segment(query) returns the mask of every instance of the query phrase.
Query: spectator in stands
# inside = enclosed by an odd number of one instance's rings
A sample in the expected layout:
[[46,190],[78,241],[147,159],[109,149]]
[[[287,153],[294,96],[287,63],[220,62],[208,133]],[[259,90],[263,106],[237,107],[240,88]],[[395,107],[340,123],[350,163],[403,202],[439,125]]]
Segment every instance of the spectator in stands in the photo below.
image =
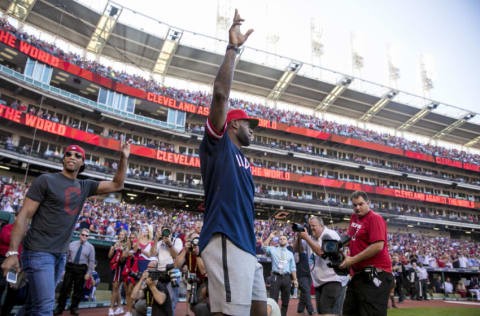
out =
[[457,284],[456,291],[462,298],[465,298],[467,294],[467,290],[463,281],[461,280],[459,280]]
[[[17,250],[26,232],[26,236],[23,244],[25,248],[22,254],[22,268],[26,272],[28,280],[29,298],[24,307],[26,314],[51,315],[54,307],[55,287],[62,273],[65,262],[65,254],[72,235],[76,219],[87,197],[98,194],[103,194],[122,190],[128,157],[130,153],[130,143],[122,143],[121,148],[120,168],[112,181],[77,180],[77,175],[84,169],[85,152],[79,145],[68,146],[64,152],[62,173],[48,174],[41,175],[33,182],[25,198],[22,209],[17,217],[12,231],[10,247],[2,266],[4,273],[13,270],[20,271]],[[31,225],[27,233],[27,226],[31,219]],[[70,198],[71,194],[77,197],[74,199]]]
[[65,268],[65,272],[61,289],[54,315],[61,315],[65,308],[67,299],[69,296],[72,289],[73,288],[70,307],[70,313],[73,315],[78,316],[78,306],[82,298],[85,281],[90,279],[95,268],[95,250],[93,245],[87,241],[90,233],[88,229],[83,229],[80,233],[80,239],[70,242],[67,254],[67,262]]
[[443,288],[445,292],[445,294],[449,294],[453,293],[453,286],[451,282],[450,277],[447,277],[444,283],[443,284]]
[[468,287],[469,291],[472,295],[472,296],[476,296],[477,300],[480,301],[480,283],[478,277],[479,276],[473,276]]

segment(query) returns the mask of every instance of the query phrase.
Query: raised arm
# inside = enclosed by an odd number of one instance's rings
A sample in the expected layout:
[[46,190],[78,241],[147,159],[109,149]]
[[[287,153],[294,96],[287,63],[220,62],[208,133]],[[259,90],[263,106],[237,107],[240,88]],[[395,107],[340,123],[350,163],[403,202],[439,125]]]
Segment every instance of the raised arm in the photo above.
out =
[[232,26],[229,31],[229,42],[223,63],[222,63],[214,81],[213,96],[210,110],[209,119],[216,131],[222,131],[224,127],[229,106],[228,102],[234,71],[236,51],[247,39],[254,29],[250,29],[243,35],[240,30],[240,26],[244,20],[240,16],[236,8]]
[[98,186],[96,194],[103,194],[115,192],[119,191],[123,189],[124,185],[125,176],[128,163],[128,159],[130,152],[130,146],[132,142],[130,139],[129,141],[121,143],[121,149],[120,147],[121,153],[120,160],[118,165],[116,173],[112,181],[101,181]]

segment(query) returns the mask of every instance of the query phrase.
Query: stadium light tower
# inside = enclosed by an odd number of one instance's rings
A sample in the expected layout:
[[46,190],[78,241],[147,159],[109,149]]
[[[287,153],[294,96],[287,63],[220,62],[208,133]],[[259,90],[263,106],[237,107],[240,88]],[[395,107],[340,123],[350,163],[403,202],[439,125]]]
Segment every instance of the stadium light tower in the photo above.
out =
[[433,79],[433,65],[430,59],[425,56],[421,54],[419,59],[420,65],[420,74],[422,85],[423,92],[425,96],[430,97],[430,91],[434,88]]
[[377,113],[391,101],[398,93],[396,90],[391,90],[386,94],[374,105],[365,113],[360,117],[361,122],[362,121],[367,122]]
[[318,20],[312,17],[311,20],[310,26],[311,36],[311,60],[312,64],[316,65],[321,66],[321,60],[324,53],[324,45],[322,42],[323,30],[318,21]]
[[433,136],[432,135],[432,139],[439,139],[445,136],[457,128],[461,126],[466,122],[471,119],[475,116],[475,113],[469,113],[457,120],[450,125],[446,127],[442,130],[438,132]]
[[20,21],[22,23],[25,21],[36,2],[36,0],[14,0],[10,5],[6,13]]
[[299,62],[292,60],[283,74],[272,90],[267,97],[267,103],[276,105],[276,101],[278,100],[289,85],[291,83],[303,64]]
[[216,38],[224,39],[230,26],[232,22],[233,11],[232,8],[232,4],[230,0],[217,0],[217,10],[216,33]]
[[389,44],[388,46],[387,44],[387,57],[388,67],[390,86],[394,86],[397,90],[398,88],[398,81],[400,77],[400,70],[398,66],[398,58],[397,58],[395,50],[393,46]]
[[364,65],[364,58],[361,53],[363,49],[361,39],[359,35],[353,32],[351,32],[351,42],[352,64],[352,74],[355,75],[355,69],[358,74],[359,77],[361,77],[361,70],[363,69]]
[[124,7],[119,7],[117,4],[113,5],[108,1],[103,12],[103,13],[98,22],[95,30],[92,34],[91,38],[87,46],[87,50],[96,54],[100,54],[105,46],[108,39],[115,26],[120,15]]
[[339,96],[346,90],[353,80],[351,77],[344,77],[344,78],[340,80],[337,84],[327,96],[314,110],[314,112],[324,112],[328,109],[330,105],[332,105]]
[[157,58],[156,64],[153,69],[153,72],[161,75],[165,76],[166,73],[177,48],[180,40],[183,34],[183,31],[175,29],[170,27],[167,33],[167,36],[163,43],[161,50]]

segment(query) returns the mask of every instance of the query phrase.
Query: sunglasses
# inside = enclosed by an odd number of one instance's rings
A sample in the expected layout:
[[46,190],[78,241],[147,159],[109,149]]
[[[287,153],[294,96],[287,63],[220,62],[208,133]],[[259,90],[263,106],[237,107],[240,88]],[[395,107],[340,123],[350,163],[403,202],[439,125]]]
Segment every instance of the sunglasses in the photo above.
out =
[[70,157],[74,156],[77,159],[82,159],[83,157],[84,156],[79,153],[75,152],[67,152],[66,154],[65,152],[65,157]]
[[88,236],[90,235],[86,234],[81,234],[81,236],[89,237]]

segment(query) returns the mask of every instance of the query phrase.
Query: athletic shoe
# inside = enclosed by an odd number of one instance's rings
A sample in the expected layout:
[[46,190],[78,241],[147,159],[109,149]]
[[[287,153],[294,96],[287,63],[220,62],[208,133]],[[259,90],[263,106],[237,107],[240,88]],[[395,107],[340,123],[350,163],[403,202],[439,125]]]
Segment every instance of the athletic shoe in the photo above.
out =
[[117,307],[117,308],[114,313],[115,315],[119,315],[124,313],[124,311],[122,307]]
[[109,308],[109,311],[108,316],[114,316],[115,314],[113,308]]

